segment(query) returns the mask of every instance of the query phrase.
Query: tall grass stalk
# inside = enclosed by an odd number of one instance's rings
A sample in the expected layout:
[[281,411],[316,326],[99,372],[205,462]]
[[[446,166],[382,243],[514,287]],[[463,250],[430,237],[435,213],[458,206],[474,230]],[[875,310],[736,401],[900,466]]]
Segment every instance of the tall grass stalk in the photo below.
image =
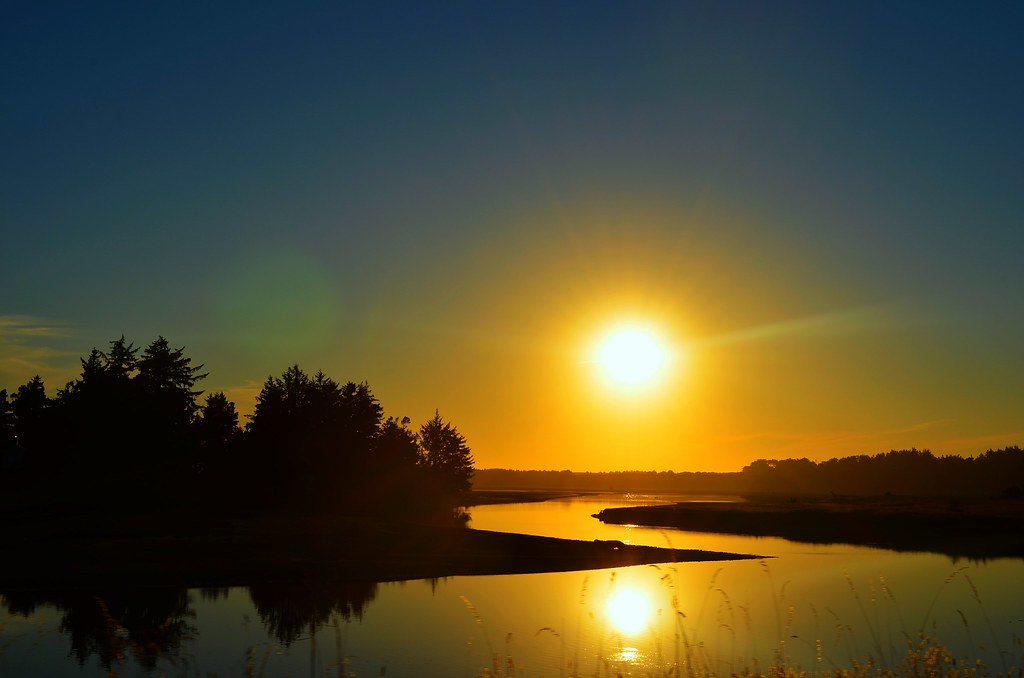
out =
[[[1001,671],[991,671],[977,658],[986,647],[979,645],[965,613],[958,609],[969,647],[968,657],[960,657],[927,630],[943,589],[962,575],[959,567],[943,583],[925,614],[921,627],[910,631],[896,597],[884,575],[860,585],[846,572],[843,576],[855,604],[856,629],[832,609],[824,608],[834,623],[824,623],[816,606],[810,605],[812,636],[797,635],[799,611],[788,600],[789,581],[776,588],[770,565],[763,561],[760,565],[770,583],[771,621],[775,623],[776,637],[768,652],[768,660],[762,669],[749,607],[738,604],[720,582],[721,567],[712,574],[692,615],[680,602],[684,590],[679,569],[676,565],[648,566],[659,572],[658,583],[670,593],[671,607],[663,612],[670,614],[673,646],[669,649],[660,634],[650,625],[646,642],[651,663],[632,665],[620,657],[617,650],[637,643],[598,619],[589,608],[591,601],[592,580],[588,577],[581,588],[573,661],[566,665],[563,638],[555,628],[543,627],[533,635],[558,638],[561,650],[557,675],[561,678],[599,678],[611,676],[646,676],[652,678],[713,678],[721,675],[736,678],[981,678],[998,676],[1024,678],[1024,671],[1007,660],[1011,654],[1003,649],[994,625],[969,577],[964,576],[985,621],[987,635],[999,654]],[[480,676],[534,676],[551,674],[531,673],[528,666],[508,661],[504,666],[496,665]],[[588,617],[596,634],[592,652],[581,658],[584,646],[582,620]],[[600,595],[611,597],[623,584],[622,577],[612,571]],[[811,656],[811,666],[802,666],[797,656]],[[1024,646],[1020,638],[1015,638],[1014,647]]]
[[1006,657],[1007,653],[1003,650],[999,643],[998,637],[994,629],[990,618],[984,606],[978,593],[977,589],[969,575],[963,575],[970,588],[973,598],[977,604],[988,629],[991,640],[998,653],[1002,667],[1004,672],[1008,672]]

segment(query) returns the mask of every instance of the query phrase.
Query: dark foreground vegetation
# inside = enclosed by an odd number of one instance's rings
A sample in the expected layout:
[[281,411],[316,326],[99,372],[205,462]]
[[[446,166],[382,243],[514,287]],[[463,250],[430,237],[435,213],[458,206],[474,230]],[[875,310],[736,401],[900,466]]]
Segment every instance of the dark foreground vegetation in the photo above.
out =
[[798,542],[860,544],[905,551],[924,551],[945,554],[955,558],[985,559],[999,557],[1024,557],[1024,501],[1009,499],[960,499],[881,496],[869,497],[842,496],[787,498],[776,496],[735,503],[707,502],[688,502],[669,505],[604,509],[595,516],[606,523],[669,527],[693,531],[779,537]]
[[367,384],[339,383],[319,372],[311,376],[296,366],[266,379],[248,422],[241,428],[234,404],[222,393],[203,394],[196,386],[207,375],[179,348],[174,350],[162,336],[142,350],[120,337],[105,352],[94,348],[81,362],[81,375],[50,396],[38,375],[9,394],[0,390],[0,476],[7,495],[41,496],[113,520],[126,513],[172,516],[176,511],[201,509],[216,515],[287,508],[319,513],[448,519],[457,513],[471,484],[473,459],[466,441],[456,428],[438,415],[414,430],[407,418],[388,417]]
[[0,390],[0,508],[7,519],[4,558],[0,560],[0,586],[47,588],[127,585],[226,586],[273,582],[337,580],[376,581],[468,574],[539,572],[733,556],[481,532],[464,528],[464,507],[469,505],[473,460],[466,438],[437,414],[415,430],[407,418],[386,417],[367,384],[338,383],[320,372],[310,376],[296,366],[266,380],[244,429],[233,404],[220,392],[200,400],[201,367],[161,337],[141,351],[122,337],[82,359],[82,374],[50,397],[38,376],[16,389],[12,397]]

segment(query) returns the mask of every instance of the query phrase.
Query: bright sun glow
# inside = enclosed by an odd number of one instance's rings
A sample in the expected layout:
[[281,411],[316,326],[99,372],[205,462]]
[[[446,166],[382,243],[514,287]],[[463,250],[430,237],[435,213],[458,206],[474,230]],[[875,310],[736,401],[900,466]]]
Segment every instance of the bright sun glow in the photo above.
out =
[[622,633],[632,635],[643,631],[647,626],[651,612],[650,604],[646,596],[636,590],[626,589],[619,591],[607,601],[606,613],[610,622]]
[[596,359],[609,379],[616,383],[624,385],[639,385],[647,383],[659,375],[669,358],[666,350],[652,331],[640,326],[626,326],[617,328],[606,335],[598,345]]

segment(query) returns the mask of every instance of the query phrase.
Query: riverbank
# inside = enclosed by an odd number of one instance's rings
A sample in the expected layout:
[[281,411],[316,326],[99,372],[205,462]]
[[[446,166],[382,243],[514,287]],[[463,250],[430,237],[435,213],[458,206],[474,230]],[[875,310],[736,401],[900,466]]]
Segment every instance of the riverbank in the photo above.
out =
[[805,497],[760,496],[743,503],[691,502],[657,506],[613,508],[600,511],[595,517],[606,523],[678,528],[682,530],[784,538],[792,541],[812,543],[845,543],[878,547],[901,551],[933,552],[959,558],[1024,557],[1024,501],[1007,499],[932,498],[883,496]]
[[746,559],[753,555],[626,545],[618,542],[589,542],[431,525],[398,524],[340,517],[266,516],[226,519],[197,516],[177,516],[163,520],[145,516],[125,517],[106,523],[79,516],[55,516],[19,522],[5,539],[5,556],[0,563],[0,586],[62,588],[73,587],[171,585],[191,587],[243,586],[259,583],[346,580],[351,581],[387,581],[469,575],[536,573],[605,568],[654,563]]

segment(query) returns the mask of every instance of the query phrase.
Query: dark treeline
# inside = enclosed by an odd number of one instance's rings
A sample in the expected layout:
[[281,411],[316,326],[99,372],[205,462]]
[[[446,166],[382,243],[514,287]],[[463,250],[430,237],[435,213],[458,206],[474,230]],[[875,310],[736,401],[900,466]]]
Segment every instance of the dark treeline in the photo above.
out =
[[234,404],[221,391],[205,395],[196,386],[206,375],[180,348],[175,349],[161,336],[142,350],[122,338],[110,342],[109,351],[92,350],[81,362],[81,374],[50,397],[38,375],[11,392],[0,390],[0,476],[7,490],[47,495],[51,500],[76,502],[84,508],[107,505],[122,510],[159,512],[191,507],[233,509],[290,509],[337,513],[427,517],[457,515],[471,484],[473,458],[463,434],[437,414],[418,429],[411,428],[409,418],[388,417],[367,384],[339,383],[320,372],[310,376],[296,365],[265,381],[252,415],[243,428]]
[[1020,497],[1024,481],[1024,450],[1016,445],[1000,449],[987,451],[975,457],[952,455],[936,456],[927,450],[896,450],[871,456],[863,455],[836,458],[816,463],[807,459],[757,460],[743,469],[742,475],[751,491],[762,492],[865,494],[894,494],[924,496],[995,496]]
[[474,485],[476,489],[538,489],[736,494],[767,493],[810,494],[858,494],[881,495],[886,493],[921,496],[989,496],[1022,497],[1024,485],[1024,449],[1013,446],[989,451],[976,457],[936,456],[926,450],[896,450],[881,454],[852,456],[816,462],[806,459],[756,460],[740,472],[714,473],[635,471],[600,473],[582,473],[567,471],[520,471],[504,469],[480,469],[475,472]]
[[737,493],[741,491],[740,473],[682,472],[662,471],[575,472],[568,470],[557,471],[535,470],[477,469],[474,474],[473,487],[478,490],[499,489],[526,489],[605,492],[626,491],[686,493]]

